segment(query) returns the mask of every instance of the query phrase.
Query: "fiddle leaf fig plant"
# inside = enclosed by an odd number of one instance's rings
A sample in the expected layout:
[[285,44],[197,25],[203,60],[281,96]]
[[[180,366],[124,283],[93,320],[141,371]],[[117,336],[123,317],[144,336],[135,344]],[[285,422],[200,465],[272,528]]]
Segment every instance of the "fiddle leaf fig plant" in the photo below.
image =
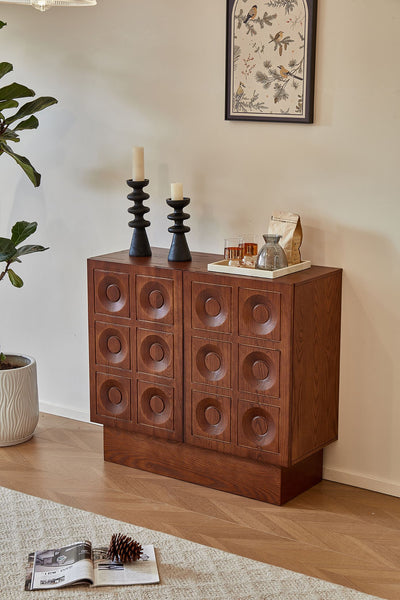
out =
[[0,274],[0,281],[7,275],[12,285],[18,288],[23,287],[23,280],[16,274],[14,270],[10,268],[14,262],[21,263],[20,257],[25,255],[44,251],[48,249],[40,245],[28,245],[18,246],[37,230],[37,222],[32,222],[20,221],[13,226],[11,238],[0,238],[0,262],[6,262],[5,268]]
[[[35,92],[24,85],[15,82],[0,88],[0,154],[8,154],[21,167],[32,182],[35,187],[39,186],[41,177],[27,158],[18,154],[10,147],[9,143],[17,143],[21,140],[19,132],[24,130],[35,129],[39,126],[39,121],[34,114],[56,103],[56,99],[52,97],[40,97],[35,99],[20,106],[20,99],[35,96]],[[13,70],[13,65],[8,62],[0,62],[0,78],[2,78]],[[7,24],[0,20],[0,30]],[[13,114],[7,115],[5,111],[9,111],[14,110]]]
[[[20,131],[38,129],[39,122],[35,114],[56,103],[56,99],[52,97],[39,97],[20,105],[21,99],[36,97],[35,92],[26,86],[15,82],[0,88],[0,156],[4,154],[9,156],[19,165],[36,188],[40,185],[41,176],[26,157],[16,153],[10,144],[20,143]],[[0,269],[0,282],[6,275],[13,286],[19,288],[23,287],[23,281],[12,267],[16,263],[21,263],[21,257],[30,254],[47,250],[44,246],[30,244],[26,245],[21,245],[28,237],[35,233],[37,226],[37,222],[19,221],[12,228],[10,238],[0,238],[0,263],[5,263],[4,271]],[[0,62],[0,79],[13,71],[13,65],[8,62]],[[7,364],[5,355],[0,352],[0,369],[12,368]],[[0,29],[6,26],[6,22],[0,21]]]

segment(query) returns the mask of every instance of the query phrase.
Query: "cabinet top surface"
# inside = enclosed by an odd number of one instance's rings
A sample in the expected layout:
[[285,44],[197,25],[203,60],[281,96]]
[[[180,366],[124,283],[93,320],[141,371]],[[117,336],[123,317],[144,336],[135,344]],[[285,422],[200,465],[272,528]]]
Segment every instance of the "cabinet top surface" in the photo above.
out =
[[[160,268],[193,272],[205,272],[215,274],[208,271],[207,266],[210,263],[223,260],[223,256],[216,254],[197,252],[191,252],[192,261],[184,262],[169,262],[168,257],[169,249],[152,247],[152,257],[130,257],[128,249],[94,257],[87,260],[91,261],[137,267]],[[306,282],[316,278],[326,276],[343,270],[337,268],[318,266],[313,266],[307,270],[283,276],[273,280],[267,278],[265,281],[292,285]],[[248,280],[248,276],[232,274],[223,274],[224,277],[239,277]]]

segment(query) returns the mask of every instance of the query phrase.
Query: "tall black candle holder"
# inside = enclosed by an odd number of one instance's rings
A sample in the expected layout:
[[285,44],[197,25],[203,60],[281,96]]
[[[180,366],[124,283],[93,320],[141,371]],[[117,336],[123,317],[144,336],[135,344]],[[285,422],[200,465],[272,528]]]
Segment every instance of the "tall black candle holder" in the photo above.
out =
[[174,209],[174,213],[168,214],[168,219],[176,221],[174,225],[168,228],[169,233],[173,233],[173,237],[168,257],[168,261],[175,261],[180,262],[187,261],[191,261],[192,259],[186,240],[185,233],[190,232],[190,227],[183,225],[183,221],[191,217],[189,214],[183,212],[183,210],[190,202],[190,198],[184,198],[181,200],[177,200],[167,199],[166,201],[169,206]]
[[144,181],[138,181],[128,180],[126,184],[134,190],[126,197],[130,200],[134,201],[135,205],[127,209],[129,213],[134,215],[134,220],[129,222],[129,227],[133,228],[132,238],[129,253],[130,256],[139,257],[148,257],[152,255],[150,245],[147,237],[146,228],[150,225],[150,221],[144,219],[143,216],[151,210],[147,207],[143,205],[143,201],[148,199],[150,196],[142,189],[149,184],[149,180],[145,179]]

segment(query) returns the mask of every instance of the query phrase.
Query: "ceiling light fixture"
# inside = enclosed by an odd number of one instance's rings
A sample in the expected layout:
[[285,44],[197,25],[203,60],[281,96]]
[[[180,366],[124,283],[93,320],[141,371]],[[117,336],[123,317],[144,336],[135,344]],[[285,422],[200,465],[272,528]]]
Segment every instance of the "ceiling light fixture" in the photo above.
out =
[[38,10],[43,12],[54,6],[65,7],[73,7],[92,6],[97,4],[97,0],[0,0],[0,3],[23,4],[32,6]]

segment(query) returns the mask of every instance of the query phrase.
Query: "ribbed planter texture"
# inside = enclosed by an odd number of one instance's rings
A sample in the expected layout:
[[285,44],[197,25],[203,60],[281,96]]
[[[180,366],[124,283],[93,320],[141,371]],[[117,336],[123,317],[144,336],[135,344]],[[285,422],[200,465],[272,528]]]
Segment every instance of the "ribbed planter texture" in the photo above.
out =
[[20,355],[7,355],[7,360],[19,368],[0,370],[0,446],[10,446],[25,442],[31,438],[38,422],[39,414],[36,361],[31,357]]

